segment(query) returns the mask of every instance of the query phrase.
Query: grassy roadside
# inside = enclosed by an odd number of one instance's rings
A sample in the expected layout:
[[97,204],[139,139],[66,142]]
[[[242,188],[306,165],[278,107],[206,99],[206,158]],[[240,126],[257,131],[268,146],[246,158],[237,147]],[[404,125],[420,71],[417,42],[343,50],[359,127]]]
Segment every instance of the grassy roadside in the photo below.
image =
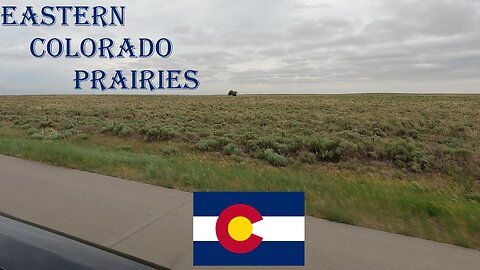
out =
[[0,153],[12,156],[41,161],[56,165],[105,174],[161,186],[190,191],[305,191],[307,200],[307,214],[336,221],[443,242],[480,249],[480,204],[476,197],[466,197],[461,188],[428,186],[419,181],[403,181],[356,173],[306,169],[302,167],[277,168],[254,162],[239,163],[207,157],[203,158],[187,155],[166,155],[145,151],[138,152],[106,144],[96,144],[94,138],[87,141],[76,140],[58,141],[40,141],[32,139],[23,131],[3,126],[0,130]]

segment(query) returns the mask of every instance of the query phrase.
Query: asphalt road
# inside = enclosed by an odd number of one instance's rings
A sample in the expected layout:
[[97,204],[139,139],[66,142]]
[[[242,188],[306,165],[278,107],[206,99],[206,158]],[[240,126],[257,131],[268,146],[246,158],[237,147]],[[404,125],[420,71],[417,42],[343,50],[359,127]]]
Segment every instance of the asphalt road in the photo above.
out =
[[[192,194],[86,172],[56,167],[48,165],[4,156],[0,156],[0,212],[10,215],[107,247],[174,269],[192,269]],[[306,217],[306,269],[367,269],[371,270],[382,269],[430,269],[434,270],[451,269],[480,269],[480,252],[475,250],[346,225],[315,218]]]

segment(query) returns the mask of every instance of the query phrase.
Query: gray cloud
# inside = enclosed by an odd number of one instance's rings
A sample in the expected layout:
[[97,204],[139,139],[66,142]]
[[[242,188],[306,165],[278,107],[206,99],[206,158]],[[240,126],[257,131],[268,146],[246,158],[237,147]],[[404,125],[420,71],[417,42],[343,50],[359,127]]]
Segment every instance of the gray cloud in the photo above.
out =
[[[120,28],[20,28],[0,28],[0,93],[74,93],[72,83],[74,68],[115,70],[120,69],[199,69],[202,86],[196,93],[207,94],[224,93],[226,89],[236,88],[243,93],[304,93],[417,91],[436,92],[477,92],[480,88],[480,47],[480,3],[474,0],[373,0],[346,1],[297,0],[235,1],[205,0],[196,2],[180,0],[174,2],[153,0],[133,1],[129,0],[121,1],[109,1],[108,5],[127,5],[127,26]],[[77,40],[86,37],[110,37],[119,40],[124,37],[170,38],[174,44],[174,54],[168,59],[121,59],[109,60],[87,59],[33,59],[28,53],[28,44],[35,36],[50,37],[70,37]],[[106,5],[104,1],[89,0],[88,5]],[[32,0],[33,6],[41,6],[44,1]],[[49,5],[64,4],[61,0],[49,1]],[[10,0],[1,3],[19,5],[16,1]]]

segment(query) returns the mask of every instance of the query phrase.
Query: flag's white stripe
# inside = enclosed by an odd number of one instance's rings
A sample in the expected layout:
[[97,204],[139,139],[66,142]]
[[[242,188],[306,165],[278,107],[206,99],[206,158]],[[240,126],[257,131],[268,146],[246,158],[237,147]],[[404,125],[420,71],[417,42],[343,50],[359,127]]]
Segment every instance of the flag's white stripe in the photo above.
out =
[[[253,233],[263,238],[263,241],[305,241],[305,217],[285,217],[265,216],[262,221],[253,224]],[[218,241],[215,230],[216,222],[218,217],[213,217],[197,216],[193,218],[193,241]]]
[[305,217],[270,217],[266,216],[262,221],[253,224],[253,233],[263,238],[264,241],[305,241]]
[[193,219],[193,241],[218,241],[215,230],[217,219],[218,217],[203,216],[199,217],[200,216],[194,216]]

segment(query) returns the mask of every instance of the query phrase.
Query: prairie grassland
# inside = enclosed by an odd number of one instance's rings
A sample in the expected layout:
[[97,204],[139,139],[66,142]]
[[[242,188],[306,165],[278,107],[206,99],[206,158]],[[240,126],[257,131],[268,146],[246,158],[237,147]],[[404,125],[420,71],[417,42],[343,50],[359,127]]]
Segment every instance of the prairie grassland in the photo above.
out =
[[480,249],[480,110],[480,96],[346,95],[342,96],[255,96],[231,97],[205,96],[46,96],[0,97],[0,153],[42,161],[62,166],[101,173],[182,190],[289,191],[306,191],[308,214],[332,220]]

